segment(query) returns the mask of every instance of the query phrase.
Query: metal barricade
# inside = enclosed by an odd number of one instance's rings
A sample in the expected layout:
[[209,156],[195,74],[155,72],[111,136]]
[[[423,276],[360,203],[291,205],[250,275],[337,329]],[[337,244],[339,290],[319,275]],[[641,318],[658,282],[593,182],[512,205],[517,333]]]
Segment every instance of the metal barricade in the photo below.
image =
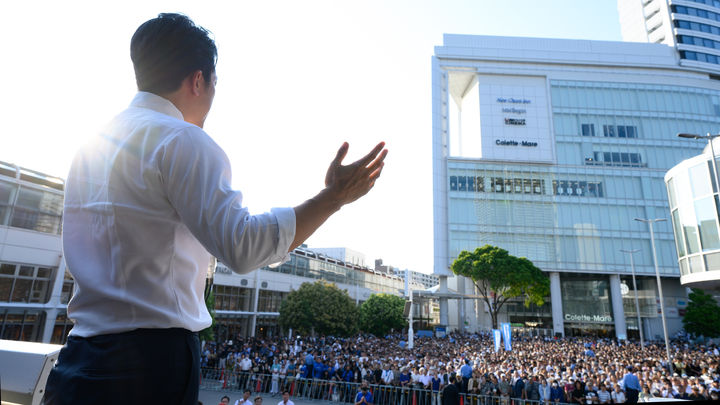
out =
[[[242,392],[248,389],[254,394],[280,394],[286,389],[292,398],[317,401],[322,401],[333,404],[353,404],[360,389],[360,384],[352,382],[297,377],[293,375],[284,376],[249,372],[239,372],[221,368],[201,368],[201,389],[232,392]],[[374,405],[441,405],[442,401],[441,392],[409,386],[403,387],[392,385],[369,384],[369,392],[373,395]],[[515,398],[464,393],[460,395],[462,405],[555,405],[555,403]]]

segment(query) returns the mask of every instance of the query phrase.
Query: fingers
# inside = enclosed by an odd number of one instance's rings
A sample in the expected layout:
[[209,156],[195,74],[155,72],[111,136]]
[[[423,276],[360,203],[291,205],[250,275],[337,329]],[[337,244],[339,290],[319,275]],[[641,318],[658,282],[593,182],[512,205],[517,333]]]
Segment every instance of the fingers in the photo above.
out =
[[368,165],[366,167],[368,170],[372,172],[374,170],[379,166],[383,164],[384,160],[388,153],[388,149],[385,149]]
[[349,148],[349,144],[346,142],[344,142],[337,152],[336,156],[330,165],[335,166],[340,166],[343,160],[347,154]]
[[384,147],[385,146],[385,142],[381,142],[373,148],[368,154],[358,161],[359,164],[363,166],[367,166],[371,161],[373,161],[378,154]]

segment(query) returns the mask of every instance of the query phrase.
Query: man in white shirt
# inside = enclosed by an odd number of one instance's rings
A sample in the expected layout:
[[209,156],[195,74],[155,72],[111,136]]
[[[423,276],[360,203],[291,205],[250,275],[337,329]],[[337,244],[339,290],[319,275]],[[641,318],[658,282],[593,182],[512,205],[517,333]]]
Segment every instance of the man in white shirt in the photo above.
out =
[[287,391],[283,391],[282,395],[282,399],[279,403],[278,401],[278,405],[295,405],[294,402],[289,399],[289,392]]
[[251,391],[249,390],[245,390],[243,394],[243,398],[235,402],[235,405],[253,405],[253,404],[250,400],[251,395]]
[[349,146],[344,142],[326,173],[325,188],[312,198],[294,208],[277,208],[268,213],[252,216],[242,204],[242,194],[232,189],[230,163],[224,152],[202,129],[214,98],[216,81],[215,68],[217,49],[208,32],[181,14],[163,14],[142,24],[132,37],[130,50],[139,91],[127,109],[115,117],[103,131],[76,154],[67,179],[63,220],[63,246],[67,265],[77,288],[68,306],[68,315],[75,324],[47,381],[45,404],[142,403],[198,404],[200,344],[196,333],[212,324],[204,300],[205,279],[213,256],[238,273],[244,273],[283,260],[335,212],[367,193],[379,177],[387,151],[381,142],[365,157],[349,165],[341,165]]

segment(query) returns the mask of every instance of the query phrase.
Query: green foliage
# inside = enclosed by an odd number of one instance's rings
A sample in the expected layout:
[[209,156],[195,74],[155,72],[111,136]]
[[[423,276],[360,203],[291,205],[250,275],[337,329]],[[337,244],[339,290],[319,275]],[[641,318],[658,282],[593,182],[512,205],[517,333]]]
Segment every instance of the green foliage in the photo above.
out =
[[529,260],[523,257],[519,258],[511,255],[505,250],[495,246],[486,245],[477,249],[473,252],[463,251],[453,263],[451,268],[454,274],[468,277],[472,279],[489,308],[494,328],[498,327],[497,315],[502,307],[508,300],[518,297],[523,297],[526,308],[532,303],[542,306],[545,297],[549,295],[549,278]]
[[205,341],[207,342],[214,341],[214,330],[216,325],[215,312],[215,302],[214,291],[211,290],[207,297],[205,301],[207,309],[212,319],[212,324],[207,328],[199,332],[198,336],[199,336],[200,341]]
[[713,338],[720,336],[720,308],[717,302],[712,296],[699,289],[693,289],[689,296],[689,300],[685,315],[682,320],[686,331],[696,336],[703,336]]
[[313,283],[302,283],[298,290],[291,291],[281,305],[279,321],[282,328],[286,329],[291,328],[301,334],[311,334],[315,333],[338,336],[348,336],[357,332],[359,313],[358,308],[345,290],[341,290],[333,284],[321,281]]
[[374,294],[360,306],[360,320],[361,330],[374,334],[376,336],[385,336],[391,329],[399,330],[405,327],[407,323],[403,315],[405,300],[398,296],[387,294]]

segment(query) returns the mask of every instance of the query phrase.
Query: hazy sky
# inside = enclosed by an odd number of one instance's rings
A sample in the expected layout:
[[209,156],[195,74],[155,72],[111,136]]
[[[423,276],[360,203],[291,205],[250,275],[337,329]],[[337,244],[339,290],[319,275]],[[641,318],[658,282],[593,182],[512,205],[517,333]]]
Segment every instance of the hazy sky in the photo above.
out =
[[349,160],[357,158],[382,139],[390,151],[383,174],[376,186],[362,201],[342,209],[307,242],[312,247],[346,247],[365,253],[368,264],[381,257],[389,265],[426,272],[432,272],[431,58],[444,33],[608,40],[621,40],[615,0],[582,0],[302,1],[144,1],[111,2],[4,1],[0,3],[2,54],[0,160],[65,178],[75,150],[129,103],[136,90],[129,52],[129,40],[138,25],[162,12],[182,12],[213,32],[219,50],[217,95],[204,129],[224,148],[233,166],[233,185],[243,191],[245,204],[256,214],[275,206],[295,206],[322,189],[326,167],[343,141],[350,142]]

